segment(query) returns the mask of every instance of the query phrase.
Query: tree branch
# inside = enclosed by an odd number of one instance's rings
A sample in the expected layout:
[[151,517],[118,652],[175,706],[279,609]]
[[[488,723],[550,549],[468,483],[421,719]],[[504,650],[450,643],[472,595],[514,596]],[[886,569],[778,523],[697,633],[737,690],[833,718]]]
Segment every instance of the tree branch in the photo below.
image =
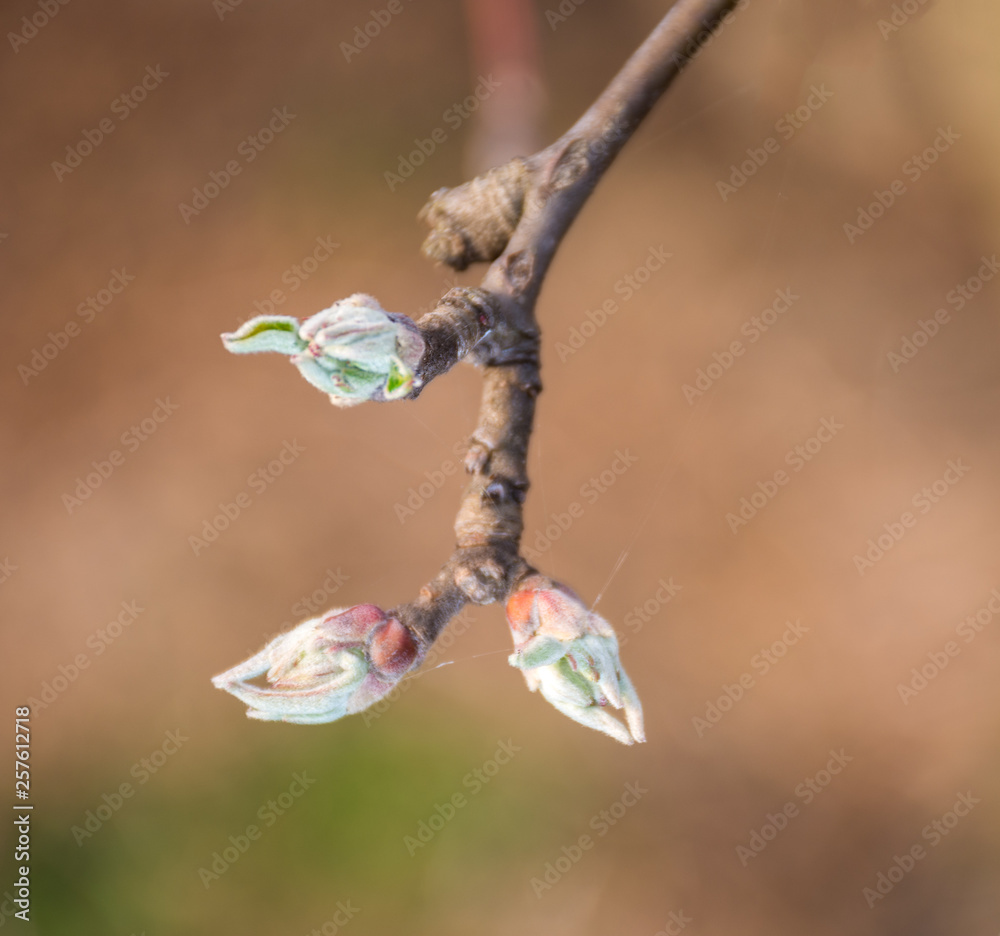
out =
[[[641,703],[621,663],[614,629],[567,587],[536,572],[519,553],[527,488],[527,453],[541,381],[535,304],[556,249],[598,181],[665,89],[738,0],[679,0],[580,120],[553,145],[527,159],[517,158],[457,188],[436,191],[419,216],[432,228],[423,248],[425,254],[461,270],[473,262],[491,262],[480,287],[455,287],[420,321],[384,310],[373,296],[357,293],[300,323],[290,316],[259,315],[222,339],[235,354],[275,351],[287,354],[303,376],[341,406],[417,397],[426,385],[466,357],[484,368],[484,383],[478,424],[470,439],[464,464],[471,477],[455,522],[456,549],[415,601],[385,612],[372,604],[332,610],[275,638],[259,653],[216,678],[214,683],[247,703],[250,717],[315,725],[358,712],[385,697],[406,673],[419,665],[444,627],[467,603],[485,604],[504,599],[515,648],[508,662],[521,670],[528,684],[568,717],[628,744],[645,740]],[[625,711],[625,725],[606,711],[608,706]],[[266,673],[268,689],[251,682]]]
[[[535,305],[551,261],[562,239],[605,171],[671,82],[739,0],[679,0],[577,123],[555,143],[528,159],[517,159],[457,188],[435,192],[419,216],[431,226],[423,253],[461,271],[474,261],[493,261],[475,296],[492,310],[493,320],[470,354],[486,370],[478,425],[470,440],[465,466],[471,476],[455,524],[457,548],[432,582],[423,588],[418,599],[391,612],[414,632],[423,655],[448,622],[467,603],[486,604],[505,599],[534,569],[518,554],[528,482],[526,462],[537,394],[541,391],[539,368],[539,331],[535,317]],[[463,356],[456,350],[438,356],[432,366],[419,368],[423,385]],[[418,323],[422,331],[437,309]]]

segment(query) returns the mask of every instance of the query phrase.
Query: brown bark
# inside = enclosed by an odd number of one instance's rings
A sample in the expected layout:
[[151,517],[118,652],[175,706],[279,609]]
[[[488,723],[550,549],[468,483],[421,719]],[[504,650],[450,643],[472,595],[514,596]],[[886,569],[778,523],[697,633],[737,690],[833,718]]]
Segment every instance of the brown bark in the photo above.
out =
[[[460,270],[476,261],[492,261],[478,290],[453,289],[436,309],[418,323],[429,345],[418,373],[424,386],[467,354],[485,369],[484,386],[478,425],[470,440],[465,463],[470,477],[455,524],[456,550],[416,600],[391,612],[413,630],[424,652],[466,603],[486,604],[504,599],[532,569],[518,553],[528,481],[526,462],[536,398],[541,389],[539,366],[539,332],[534,310],[546,273],[561,240],[605,171],[674,78],[738,0],[679,0],[577,123],[554,144],[528,158],[515,160],[457,188],[436,192],[420,215],[431,227],[423,252]],[[489,325],[481,316],[488,309]]]

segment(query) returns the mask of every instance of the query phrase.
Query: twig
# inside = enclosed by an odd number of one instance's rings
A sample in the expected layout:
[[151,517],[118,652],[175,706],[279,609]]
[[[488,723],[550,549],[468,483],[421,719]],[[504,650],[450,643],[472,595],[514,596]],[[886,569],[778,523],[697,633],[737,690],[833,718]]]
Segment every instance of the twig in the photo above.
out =
[[[515,649],[508,662],[522,671],[527,683],[568,717],[628,744],[645,740],[641,703],[620,661],[614,629],[566,587],[537,573],[519,553],[528,483],[526,464],[537,394],[541,391],[536,301],[556,249],[600,178],[671,81],[739,0],[680,0],[573,128],[551,146],[526,159],[517,158],[457,188],[435,192],[420,214],[430,227],[423,253],[460,270],[475,262],[491,262],[480,287],[455,287],[419,322],[383,309],[374,297],[356,293],[301,323],[288,316],[258,316],[222,339],[233,352],[277,351],[288,354],[304,376],[339,405],[413,398],[461,359],[470,359],[485,369],[479,421],[468,445],[464,466],[471,477],[455,522],[456,550],[416,600],[386,612],[371,604],[333,610],[278,637],[250,659],[215,678],[215,684],[248,703],[250,717],[316,724],[361,711],[390,692],[406,672],[420,665],[445,625],[466,605],[505,601]],[[624,711],[627,728],[605,711],[608,705]],[[269,689],[250,682],[266,673]]]
[[[481,304],[491,308],[494,320],[471,354],[486,370],[478,425],[471,438],[465,464],[471,476],[455,524],[457,549],[415,601],[390,611],[412,630],[424,652],[465,603],[486,604],[505,599],[533,570],[517,551],[523,528],[523,505],[529,484],[525,461],[539,390],[539,334],[534,308],[546,274],[561,240],[605,171],[671,82],[738,0],[679,0],[577,123],[554,144],[527,159],[514,161],[456,189],[437,191],[420,215],[432,226],[423,252],[459,270],[476,261],[493,260],[476,294]],[[423,359],[419,374],[422,385],[442,373],[462,356],[457,351]],[[417,323],[424,335],[438,313],[437,309]],[[450,293],[442,301],[453,308],[456,297]]]

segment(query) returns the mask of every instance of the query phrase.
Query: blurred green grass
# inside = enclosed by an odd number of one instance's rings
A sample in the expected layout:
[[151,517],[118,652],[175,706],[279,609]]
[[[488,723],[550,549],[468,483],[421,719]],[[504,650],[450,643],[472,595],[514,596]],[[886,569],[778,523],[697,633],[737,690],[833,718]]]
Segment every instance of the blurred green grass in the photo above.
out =
[[[551,772],[518,751],[481,790],[462,779],[493,756],[504,735],[438,706],[401,702],[369,728],[359,717],[335,725],[302,730],[266,725],[255,748],[217,749],[213,760],[179,751],[129,799],[94,835],[76,846],[71,830],[129,775],[107,761],[81,765],[77,781],[35,829],[35,910],[40,932],[90,934],[162,932],[205,934],[224,932],[307,933],[333,917],[339,900],[361,909],[359,933],[430,927],[440,913],[434,907],[442,898],[454,904],[490,902],[498,879],[511,867],[531,868],[540,856],[579,834],[566,817],[586,816],[586,803],[600,797],[594,780],[567,790]],[[404,840],[458,791],[467,801],[430,841],[410,856]],[[263,832],[208,888],[198,874],[253,823]],[[258,810],[287,790],[296,772],[316,780],[270,827],[257,817]],[[562,805],[559,814],[549,808],[555,799]]]

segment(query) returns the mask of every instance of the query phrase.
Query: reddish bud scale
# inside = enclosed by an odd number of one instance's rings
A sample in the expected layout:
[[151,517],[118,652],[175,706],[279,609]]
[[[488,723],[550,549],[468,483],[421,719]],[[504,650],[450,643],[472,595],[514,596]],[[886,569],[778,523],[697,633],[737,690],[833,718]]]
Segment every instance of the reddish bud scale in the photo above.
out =
[[518,590],[509,597],[506,609],[509,624],[515,636],[515,643],[524,642],[540,630],[558,639],[569,640],[579,636],[584,632],[589,614],[579,597],[569,588],[540,575],[532,575],[524,580]]
[[386,620],[386,615],[380,608],[371,604],[356,605],[348,610],[325,616],[322,621],[322,625],[325,631],[339,643],[344,643],[358,641],[364,641],[375,627]]
[[532,612],[534,605],[535,592],[530,590],[519,590],[510,596],[506,608],[506,612],[509,624],[517,637],[529,637],[534,628],[532,621]]
[[369,656],[374,667],[382,673],[391,676],[400,676],[410,668],[417,656],[418,648],[410,632],[401,622],[394,618],[390,618],[382,624],[378,625],[373,634],[368,648]]

